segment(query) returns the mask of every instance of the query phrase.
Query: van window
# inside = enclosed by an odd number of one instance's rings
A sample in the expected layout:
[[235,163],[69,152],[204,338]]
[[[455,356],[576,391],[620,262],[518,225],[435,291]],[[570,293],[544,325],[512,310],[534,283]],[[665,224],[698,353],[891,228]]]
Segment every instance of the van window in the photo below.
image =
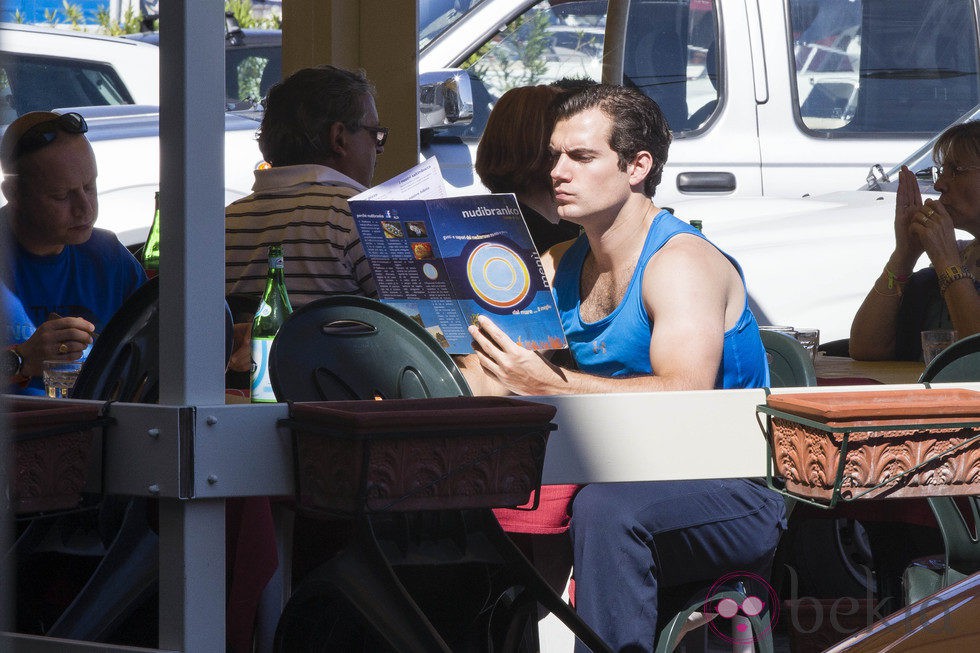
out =
[[972,0],[935,0],[925,3],[918,0],[789,0],[795,72],[798,120],[804,128],[824,136],[925,135],[937,132],[980,102],[980,77],[978,73],[977,25]]
[[10,110],[2,112],[5,124],[13,114],[19,115],[30,111],[45,110],[61,107],[94,106],[133,104],[132,97],[113,68],[108,64],[56,58],[5,54],[0,59],[0,94],[3,98],[3,105]]
[[721,91],[720,61],[717,33],[715,4],[713,0],[634,0],[630,4],[625,41],[623,84],[636,86],[658,103],[675,135],[700,129],[708,123],[717,110]]
[[[512,22],[476,51],[462,66],[470,74],[474,95],[474,119],[470,126],[457,128],[452,134],[479,138],[494,102],[506,91],[517,86],[552,83],[564,79],[583,79],[600,80],[607,7],[606,0],[571,0],[560,2],[546,0],[535,5]],[[707,123],[717,107],[719,92],[715,4],[713,0],[631,0],[624,57],[624,83],[638,88],[659,103],[675,133],[698,129]]]

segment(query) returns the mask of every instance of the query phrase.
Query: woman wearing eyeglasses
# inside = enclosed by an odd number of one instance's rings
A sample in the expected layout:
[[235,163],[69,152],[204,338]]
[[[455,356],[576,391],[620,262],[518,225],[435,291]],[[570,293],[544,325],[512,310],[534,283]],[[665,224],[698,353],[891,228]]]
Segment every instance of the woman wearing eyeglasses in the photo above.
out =
[[[895,248],[852,322],[850,338],[850,357],[860,360],[920,360],[922,355],[920,332],[931,329],[956,329],[959,339],[980,332],[980,288],[976,278],[980,269],[980,250],[976,239],[980,234],[980,120],[956,125],[943,132],[933,148],[935,189],[941,194],[939,198],[922,201],[915,175],[905,166],[900,172],[895,215]],[[913,273],[914,266],[924,252],[932,264]],[[955,230],[962,230],[974,237],[970,240],[957,240]]]

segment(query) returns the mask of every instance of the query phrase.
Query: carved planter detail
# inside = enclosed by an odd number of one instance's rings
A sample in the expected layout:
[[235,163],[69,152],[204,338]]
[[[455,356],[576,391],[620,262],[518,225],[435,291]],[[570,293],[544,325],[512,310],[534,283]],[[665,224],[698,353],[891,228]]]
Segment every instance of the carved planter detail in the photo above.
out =
[[832,504],[836,488],[842,501],[855,498],[899,498],[935,495],[940,485],[944,495],[980,494],[980,393],[967,390],[916,389],[905,391],[806,393],[770,396],[763,410],[771,416],[770,442],[775,471],[784,478],[787,492]]
[[94,436],[97,429],[101,428],[98,405],[77,403],[60,400],[44,402],[15,401],[7,406],[7,420],[12,433],[13,467],[11,474],[10,507],[16,514],[54,511],[74,508],[80,503],[82,491],[85,487]]
[[294,438],[298,508],[311,512],[402,511],[458,509],[481,507],[511,507],[523,504],[540,484],[545,448],[555,407],[518,400],[486,397],[459,397],[438,399],[293,403],[289,422]]

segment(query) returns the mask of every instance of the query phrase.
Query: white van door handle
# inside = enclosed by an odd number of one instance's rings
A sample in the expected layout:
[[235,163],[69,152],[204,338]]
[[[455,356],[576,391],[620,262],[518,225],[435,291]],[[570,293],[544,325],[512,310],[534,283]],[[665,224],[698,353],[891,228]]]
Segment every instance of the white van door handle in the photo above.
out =
[[733,192],[736,187],[736,180],[735,175],[729,172],[685,172],[677,175],[677,189],[682,192]]

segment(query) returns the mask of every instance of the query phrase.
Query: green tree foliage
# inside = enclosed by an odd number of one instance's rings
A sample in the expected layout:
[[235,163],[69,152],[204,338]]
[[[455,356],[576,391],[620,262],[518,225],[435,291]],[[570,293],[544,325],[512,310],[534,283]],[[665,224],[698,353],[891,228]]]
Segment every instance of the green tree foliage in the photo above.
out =
[[225,11],[231,13],[241,28],[281,29],[281,15],[273,13],[264,17],[256,17],[251,0],[226,0],[225,5]]
[[141,28],[142,15],[133,9],[131,5],[127,6],[119,22],[114,22],[106,5],[100,5],[95,12],[96,23],[98,24],[98,32],[104,34],[115,36],[139,32]]
[[[107,5],[99,5],[94,13],[95,32],[115,36],[139,32],[144,17],[131,5],[127,6],[118,22],[113,20]],[[242,28],[254,28],[281,29],[282,18],[277,12],[263,17],[256,17],[251,0],[226,0],[225,7],[226,12],[231,12]],[[45,10],[44,19],[49,25],[68,24],[75,29],[80,29],[86,24],[85,13],[80,4],[63,0],[62,8]],[[13,16],[13,20],[18,23],[26,23],[26,15],[18,9]]]
[[483,46],[467,60],[463,67],[472,69],[485,83],[489,81],[495,92],[500,94],[514,87],[537,84],[547,70],[546,56],[549,49],[548,16],[547,12],[540,11],[514,21],[503,31],[499,40],[495,39]]

